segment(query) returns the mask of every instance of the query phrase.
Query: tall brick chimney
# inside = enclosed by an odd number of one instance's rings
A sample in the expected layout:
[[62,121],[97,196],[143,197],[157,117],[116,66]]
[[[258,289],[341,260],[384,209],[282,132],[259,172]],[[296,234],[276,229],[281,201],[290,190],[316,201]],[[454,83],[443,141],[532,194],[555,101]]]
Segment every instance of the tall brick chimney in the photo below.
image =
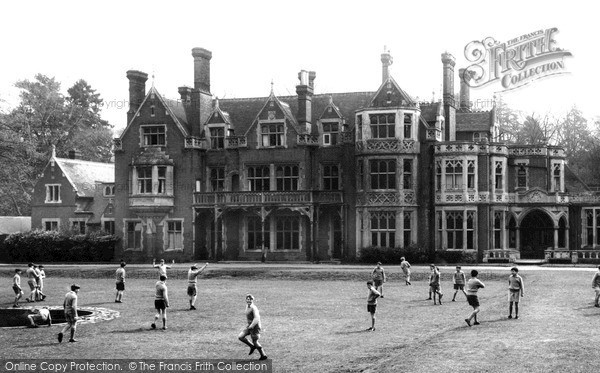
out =
[[441,55],[441,60],[443,64],[443,90],[442,95],[444,107],[445,119],[445,126],[444,141],[455,141],[456,131],[456,101],[454,95],[454,74],[455,58],[449,53],[446,52]]
[[212,52],[207,50],[203,48],[192,48],[192,55],[194,59],[194,89],[198,89],[206,93],[210,93],[210,61],[212,58]]
[[128,123],[129,123],[139,108],[145,96],[145,84],[148,78],[148,74],[140,71],[134,70],[130,70],[125,73],[129,81],[129,109],[127,113],[127,119]]
[[389,50],[386,51],[386,47],[384,45],[384,53],[381,54],[382,70],[382,83],[385,83],[388,79],[390,75],[389,72],[389,66],[393,64],[393,59],[391,55]]
[[200,136],[203,124],[205,123],[212,110],[212,96],[210,92],[210,62],[212,58],[212,52],[202,48],[192,48],[192,54],[194,61],[194,87],[191,91],[191,124],[193,136]]
[[460,98],[459,109],[462,111],[471,111],[470,91],[470,87],[469,82],[472,77],[472,72],[464,68],[459,69],[460,88],[460,92],[459,96]]
[[312,97],[314,93],[314,80],[316,76],[316,73],[312,72],[312,74],[302,69],[298,74],[300,84],[296,86],[296,92],[298,96],[298,110],[297,117],[299,124],[302,128],[305,128],[307,133],[311,133],[310,123],[311,125],[312,111]]

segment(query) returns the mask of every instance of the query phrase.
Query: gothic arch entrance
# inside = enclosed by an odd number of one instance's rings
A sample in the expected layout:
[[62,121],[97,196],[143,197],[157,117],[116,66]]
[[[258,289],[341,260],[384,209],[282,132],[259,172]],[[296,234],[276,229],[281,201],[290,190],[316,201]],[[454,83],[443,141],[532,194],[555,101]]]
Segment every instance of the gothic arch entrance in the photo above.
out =
[[552,219],[545,212],[538,210],[533,210],[525,216],[520,225],[520,243],[521,259],[544,259],[545,255],[543,251],[549,247],[554,247],[554,225]]

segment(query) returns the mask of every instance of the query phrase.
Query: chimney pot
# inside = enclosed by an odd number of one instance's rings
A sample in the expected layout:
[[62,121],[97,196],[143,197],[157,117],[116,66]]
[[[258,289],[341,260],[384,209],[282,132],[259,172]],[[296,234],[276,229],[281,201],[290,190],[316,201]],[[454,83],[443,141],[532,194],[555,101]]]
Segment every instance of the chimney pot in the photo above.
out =
[[393,64],[393,59],[390,53],[390,51],[385,51],[385,47],[384,49],[384,53],[381,54],[382,70],[382,83],[385,83],[389,78],[389,66]]
[[470,94],[470,86],[469,82],[472,77],[472,72],[462,67],[459,71],[460,86],[459,101],[459,108],[464,111],[470,111],[471,107]]
[[129,110],[127,114],[129,123],[139,108],[145,96],[145,85],[148,78],[148,74],[137,70],[129,70],[126,72],[126,76],[129,81]]

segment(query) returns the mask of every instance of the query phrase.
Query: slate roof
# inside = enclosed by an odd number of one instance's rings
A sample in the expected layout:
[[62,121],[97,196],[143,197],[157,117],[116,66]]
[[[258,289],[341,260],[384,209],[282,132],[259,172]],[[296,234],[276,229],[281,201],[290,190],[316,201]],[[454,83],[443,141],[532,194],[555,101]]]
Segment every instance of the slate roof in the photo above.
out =
[[60,158],[54,158],[56,162],[75,189],[79,197],[94,197],[94,194],[96,182],[114,183],[114,163],[108,163],[94,162],[74,159]]
[[493,117],[491,111],[464,112],[456,111],[456,131],[489,131],[492,124]]
[[565,165],[565,188],[567,192],[571,193],[575,193],[588,192],[592,190],[574,173],[568,165]]
[[[367,107],[374,93],[375,92],[354,92],[352,93],[335,93],[317,94],[312,97],[312,115],[311,122],[314,123],[319,119],[329,104],[330,96],[349,126],[352,127],[354,123],[355,110]],[[256,97],[254,98],[224,99],[219,99],[219,106],[222,111],[227,112],[233,125],[235,126],[236,134],[242,134],[247,131],[269,98],[270,97]],[[277,99],[283,104],[282,107],[287,107],[288,112],[293,118],[297,118],[298,104],[298,96],[278,96]]]

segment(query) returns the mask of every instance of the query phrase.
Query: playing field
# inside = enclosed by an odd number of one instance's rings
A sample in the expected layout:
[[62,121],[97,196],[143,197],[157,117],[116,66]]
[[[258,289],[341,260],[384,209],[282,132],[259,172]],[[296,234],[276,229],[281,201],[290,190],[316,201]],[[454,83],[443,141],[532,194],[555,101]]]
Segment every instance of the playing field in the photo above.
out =
[[[49,299],[36,305],[60,306],[70,284],[76,282],[80,285],[79,306],[110,308],[120,312],[120,317],[112,320],[80,325],[77,332],[78,343],[57,343],[56,336],[62,326],[1,329],[0,358],[141,358],[247,359],[248,348],[236,339],[245,324],[245,293],[252,293],[261,312],[263,328],[261,341],[277,372],[600,372],[600,308],[594,308],[591,283],[595,268],[520,268],[526,287],[518,320],[508,320],[507,283],[509,268],[479,267],[480,278],[487,286],[480,291],[481,311],[479,318],[481,325],[469,328],[464,321],[471,310],[461,292],[452,303],[452,267],[441,267],[444,305],[435,306],[427,299],[426,267],[413,267],[413,286],[405,286],[397,267],[383,266],[391,277],[384,287],[385,298],[378,301],[376,332],[366,332],[371,323],[366,308],[367,289],[365,284],[372,268],[367,266],[211,264],[204,277],[199,278],[198,310],[190,312],[186,293],[185,264],[176,264],[167,281],[171,303],[168,313],[168,331],[152,330],[155,272],[148,266],[128,265],[124,304],[114,303],[114,266],[46,266],[45,292]],[[5,285],[0,292],[0,308],[10,308],[13,297],[11,286],[12,266],[2,265],[0,269]],[[21,283],[28,296],[26,279]],[[464,267],[466,274],[472,267]]]

